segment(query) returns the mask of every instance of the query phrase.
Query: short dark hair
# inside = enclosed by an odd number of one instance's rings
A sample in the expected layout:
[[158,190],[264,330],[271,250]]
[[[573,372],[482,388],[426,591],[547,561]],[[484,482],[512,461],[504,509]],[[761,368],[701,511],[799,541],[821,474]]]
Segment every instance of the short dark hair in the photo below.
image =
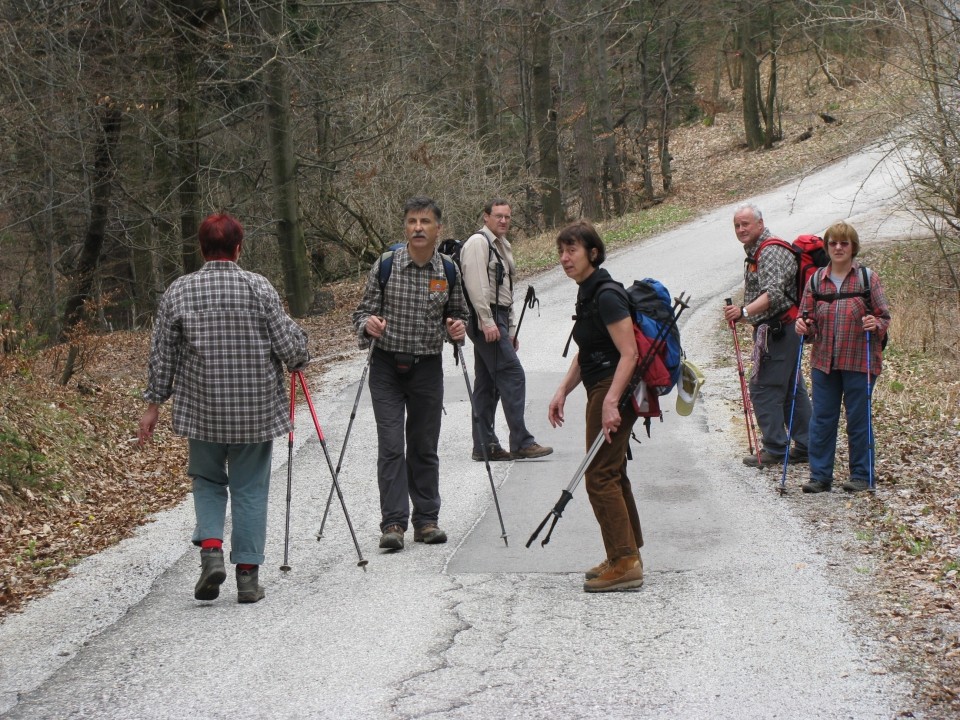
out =
[[[564,245],[570,246],[578,243],[584,247],[593,267],[598,267],[604,262],[606,255],[603,241],[592,224],[585,220],[579,220],[562,229],[555,240],[559,252]],[[591,256],[590,250],[597,250],[595,258]]]
[[508,200],[499,197],[495,197],[487,202],[484,207],[483,212],[488,215],[491,214],[494,206],[500,206],[505,205],[512,208],[511,204]]
[[403,217],[405,218],[409,212],[414,211],[431,210],[434,215],[437,222],[440,222],[442,217],[442,211],[438,204],[431,198],[426,196],[413,196],[406,200],[403,206]]
[[214,213],[207,217],[200,226],[198,234],[202,256],[207,260],[232,259],[244,237],[243,227],[238,220],[226,213]]

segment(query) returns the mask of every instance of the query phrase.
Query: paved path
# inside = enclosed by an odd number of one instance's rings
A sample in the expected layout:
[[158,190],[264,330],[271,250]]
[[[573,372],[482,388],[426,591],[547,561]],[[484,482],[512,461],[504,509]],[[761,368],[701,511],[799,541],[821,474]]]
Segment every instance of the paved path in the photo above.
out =
[[[646,583],[639,592],[595,596],[581,593],[582,571],[603,557],[598,532],[581,485],[546,547],[523,544],[558,498],[584,454],[581,390],[570,397],[565,428],[554,430],[545,422],[546,405],[568,362],[559,357],[569,329],[575,286],[556,269],[535,280],[541,314],[526,312],[520,349],[528,374],[528,417],[539,442],[558,448],[549,459],[492,465],[510,545],[503,546],[484,466],[470,461],[469,408],[461,370],[447,360],[441,453],[444,526],[452,541],[443,547],[412,544],[394,556],[378,551],[375,426],[365,388],[342,470],[342,488],[369,570],[361,571],[339,507],[335,505],[322,540],[315,539],[330,477],[307,413],[298,417],[290,555],[292,571],[281,573],[287,444],[277,442],[267,562],[261,571],[268,598],[255,606],[238,606],[230,577],[218,602],[200,604],[191,598],[199,561],[188,542],[192,511],[189,504],[169,512],[120,546],[83,562],[56,592],[0,625],[0,715],[7,718],[610,718],[889,718],[911,705],[907,683],[884,670],[877,645],[856,633],[855,611],[831,580],[819,540],[773,490],[773,482],[740,464],[739,388],[718,306],[740,284],[742,252],[732,233],[732,205],[611,257],[606,265],[619,280],[654,276],[694,297],[683,323],[684,346],[709,377],[701,401],[691,417],[678,418],[668,397],[664,421],[635,450],[631,469],[644,527]],[[787,237],[819,229],[845,215],[861,230],[864,244],[910,231],[905,217],[890,212],[889,178],[869,172],[879,157],[867,153],[757,199],[772,230]],[[333,368],[313,392],[335,464],[365,358],[361,354]]]

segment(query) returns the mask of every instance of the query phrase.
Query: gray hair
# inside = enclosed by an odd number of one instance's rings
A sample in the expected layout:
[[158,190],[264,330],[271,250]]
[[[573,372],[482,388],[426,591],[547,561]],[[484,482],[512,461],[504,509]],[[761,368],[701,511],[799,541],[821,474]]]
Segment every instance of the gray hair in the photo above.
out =
[[403,217],[406,218],[407,214],[413,211],[431,211],[434,215],[437,222],[441,222],[442,211],[438,204],[432,198],[425,196],[415,196],[408,199],[403,206]]
[[763,216],[761,211],[757,205],[753,203],[744,203],[739,205],[735,208],[734,215],[736,215],[745,210],[750,210],[754,216],[756,220],[763,221]]

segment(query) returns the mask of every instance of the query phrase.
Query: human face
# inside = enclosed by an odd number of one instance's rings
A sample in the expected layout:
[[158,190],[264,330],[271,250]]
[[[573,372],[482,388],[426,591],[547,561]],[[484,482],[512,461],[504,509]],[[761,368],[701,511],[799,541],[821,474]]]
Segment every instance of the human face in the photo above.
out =
[[830,260],[832,264],[844,264],[852,261],[852,245],[850,241],[845,239],[839,240],[831,239],[827,243]]
[[559,252],[560,263],[566,275],[579,284],[583,282],[595,269],[591,262],[586,249],[579,241],[573,244],[568,244],[564,243],[560,245]]
[[734,217],[734,225],[736,236],[741,243],[746,246],[750,245],[758,240],[764,229],[764,225],[763,221],[757,218],[751,209],[747,208],[736,213]]
[[423,252],[432,251],[436,244],[441,226],[432,210],[428,209],[421,210],[410,210],[405,217],[405,223],[404,232],[410,249]]
[[493,205],[490,214],[484,213],[483,216],[485,226],[498,237],[504,237],[509,230],[511,222],[511,209],[509,205]]

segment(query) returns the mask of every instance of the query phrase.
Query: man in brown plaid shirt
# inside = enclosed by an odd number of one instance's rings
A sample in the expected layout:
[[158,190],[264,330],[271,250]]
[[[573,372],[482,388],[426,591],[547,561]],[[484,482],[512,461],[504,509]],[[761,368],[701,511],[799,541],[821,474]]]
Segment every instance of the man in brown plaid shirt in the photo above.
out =
[[[377,342],[370,361],[369,384],[378,433],[378,475],[381,509],[381,548],[393,551],[402,549],[409,518],[414,528],[414,541],[428,544],[445,543],[448,536],[437,526],[440,508],[438,447],[443,398],[442,352],[445,336],[458,343],[464,341],[467,310],[456,267],[437,253],[436,246],[441,224],[441,209],[428,197],[412,197],[404,204],[404,231],[407,243],[393,252],[390,276],[384,284],[380,268],[383,258],[370,268],[363,297],[352,318],[362,348]],[[451,285],[443,263],[449,262],[456,274]]]
[[189,439],[189,465],[197,523],[192,541],[201,548],[201,576],[195,588],[196,600],[214,600],[226,577],[222,547],[228,495],[232,509],[231,562],[235,564],[239,603],[257,602],[265,594],[258,582],[258,567],[264,560],[268,497],[273,439],[291,430],[283,364],[292,370],[304,366],[309,359],[306,334],[283,310],[278,293],[264,276],[242,270],[237,264],[244,234],[240,222],[226,214],[213,214],[200,225],[199,240],[205,263],[199,271],[177,278],[164,293],[157,312],[149,361],[147,390],[142,395],[149,405],[140,421],[138,435],[141,446],[151,438],[157,424],[160,404],[173,395],[173,430]]

